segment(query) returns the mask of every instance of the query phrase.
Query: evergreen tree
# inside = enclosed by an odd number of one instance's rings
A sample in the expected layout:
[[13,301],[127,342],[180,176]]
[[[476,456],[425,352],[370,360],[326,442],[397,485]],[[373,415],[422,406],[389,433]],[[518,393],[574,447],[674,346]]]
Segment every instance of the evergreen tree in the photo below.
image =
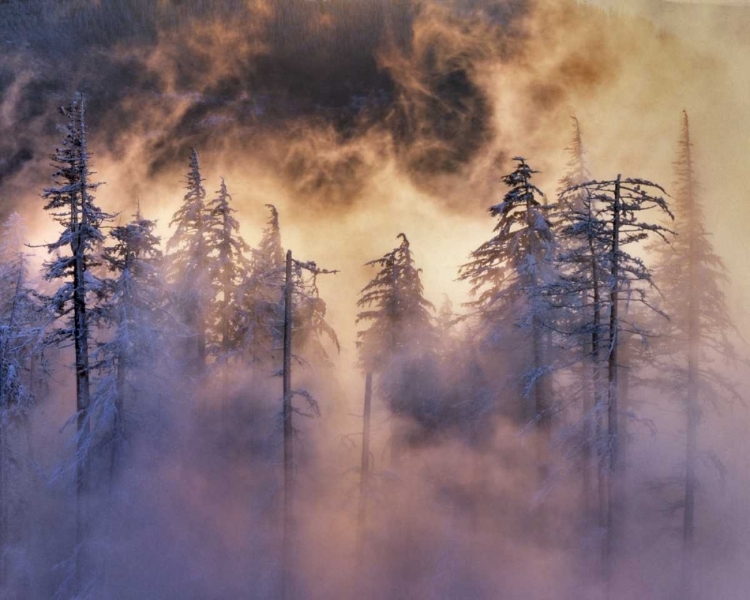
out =
[[469,280],[474,300],[466,304],[478,321],[483,345],[497,348],[516,324],[531,332],[527,340],[530,367],[525,374],[523,397],[534,396],[531,410],[524,411],[528,420],[543,425],[546,431],[550,415],[549,399],[545,393],[544,379],[549,369],[544,346],[544,321],[550,309],[543,291],[553,276],[551,262],[554,245],[554,239],[548,215],[549,209],[542,192],[531,180],[536,171],[532,170],[523,158],[516,156],[517,166],[515,170],[501,179],[509,187],[502,202],[489,208],[490,215],[498,218],[494,236],[471,253],[470,260],[460,268],[459,280]]
[[[243,281],[237,290],[238,308],[236,315],[244,352],[251,364],[272,366],[274,371],[279,369],[283,338],[285,273],[284,250],[282,246],[278,210],[272,205],[268,205],[271,215],[258,247],[252,250],[250,264]],[[295,348],[310,358],[317,357],[327,362],[326,339],[338,349],[338,338],[326,320],[326,302],[320,297],[317,281],[319,275],[337,272],[318,267],[314,261],[302,261],[294,259],[292,265],[292,283],[293,321]]]
[[676,238],[670,248],[657,248],[659,260],[656,271],[663,299],[661,306],[671,317],[663,329],[659,344],[659,368],[670,383],[670,391],[684,407],[685,421],[685,473],[682,493],[683,597],[688,598],[691,594],[692,555],[695,542],[695,513],[700,449],[698,438],[703,407],[727,399],[739,399],[741,394],[721,369],[737,358],[730,336],[734,329],[727,306],[724,291],[728,278],[722,259],[716,254],[707,231],[696,173],[688,115],[684,111],[675,167],[676,175],[674,199]]
[[99,374],[94,402],[104,441],[111,446],[110,472],[114,475],[126,436],[127,401],[136,403],[138,395],[144,391],[144,375],[153,369],[160,359],[164,348],[164,330],[165,288],[161,272],[163,259],[158,237],[154,235],[155,222],[144,218],[139,210],[130,223],[112,228],[109,236],[115,243],[104,250],[103,259],[112,275],[103,290],[105,300],[100,310],[102,324],[112,329],[108,341],[100,344],[95,355]]
[[257,248],[252,250],[249,267],[242,282],[237,291],[238,312],[236,316],[238,334],[241,336],[247,359],[251,365],[277,364],[281,356],[283,329],[283,304],[281,300],[283,294],[285,273],[284,250],[281,244],[279,217],[276,207],[272,205],[267,205],[270,211],[270,218]]
[[27,258],[23,246],[25,228],[22,219],[17,213],[13,213],[0,229],[0,579],[7,582],[8,566],[6,558],[11,547],[23,540],[25,533],[18,527],[23,521],[21,513],[22,491],[18,479],[22,463],[21,434],[36,396],[34,382],[34,366],[42,350],[46,315],[28,284]]
[[[439,402],[432,386],[438,382],[436,337],[432,320],[433,305],[424,296],[420,270],[416,267],[409,241],[405,234],[401,233],[397,236],[401,241],[400,245],[380,258],[365,264],[379,268],[378,273],[362,290],[357,304],[360,309],[356,323],[365,322],[370,326],[357,334],[361,363],[366,373],[372,373],[377,379],[379,389],[384,395],[392,412],[397,415],[408,415],[425,424],[433,422]],[[397,455],[400,443],[399,436],[393,436],[393,456]]]
[[187,341],[184,359],[202,372],[205,367],[207,358],[207,313],[210,303],[210,286],[211,266],[208,243],[210,217],[206,204],[206,194],[201,175],[197,151],[191,150],[190,169],[187,176],[187,190],[181,206],[173,216],[170,226],[177,227],[166,248],[170,251],[168,273],[172,289],[173,302],[186,330]]
[[575,245],[564,257],[564,264],[572,267],[563,283],[563,293],[593,293],[593,322],[589,325],[593,338],[595,369],[596,411],[602,421],[606,419],[606,429],[597,441],[597,452],[599,459],[600,525],[606,536],[602,553],[605,579],[610,579],[614,545],[615,504],[619,501],[617,489],[619,482],[621,440],[619,431],[620,409],[618,402],[619,353],[622,343],[622,335],[625,330],[645,338],[645,332],[621,314],[621,303],[634,302],[650,308],[649,292],[654,286],[652,273],[642,260],[623,249],[626,245],[639,244],[654,235],[665,241],[669,230],[660,225],[642,219],[641,212],[655,210],[671,215],[666,202],[658,193],[666,193],[659,185],[640,179],[622,179],[619,175],[615,180],[585,182],[566,189],[560,195],[560,205],[564,207],[565,224],[560,235],[581,239],[582,243]]
[[236,332],[238,305],[238,287],[247,276],[248,262],[244,255],[249,247],[239,234],[239,224],[232,214],[236,211],[229,205],[232,200],[223,178],[217,195],[208,205],[210,219],[207,242],[207,251],[212,255],[210,274],[212,289],[216,290],[217,297],[213,299],[209,313],[210,329],[213,339],[214,354],[226,361],[231,352],[236,352],[240,340]]
[[402,241],[399,246],[379,259],[371,261],[365,265],[379,268],[378,274],[362,289],[357,305],[363,309],[358,315],[356,323],[365,322],[370,324],[366,330],[358,332],[358,345],[360,349],[362,364],[365,370],[378,374],[383,372],[392,358],[401,354],[417,354],[432,347],[430,343],[433,334],[432,313],[434,306],[424,298],[419,268],[415,264],[409,241],[405,234],[401,233],[396,237]]
[[[76,395],[76,489],[77,493],[76,530],[77,547],[76,582],[80,587],[86,574],[86,552],[87,522],[89,517],[85,500],[89,489],[89,466],[92,437],[90,417],[91,396],[90,383],[90,326],[89,313],[96,303],[96,295],[101,292],[103,282],[95,273],[95,267],[100,265],[99,250],[104,238],[101,228],[112,217],[95,206],[93,193],[100,184],[91,181],[90,156],[87,146],[87,131],[85,121],[85,99],[79,94],[62,112],[68,119],[65,137],[61,146],[51,158],[58,170],[53,174],[54,186],[44,190],[45,208],[63,228],[58,240],[46,245],[49,252],[57,254],[55,259],[45,263],[45,278],[50,281],[61,280],[63,284],[49,301],[65,324],[55,330],[52,338],[58,342],[72,341],[75,349]],[[70,254],[63,253],[69,248]]]
[[579,120],[573,116],[572,140],[567,149],[569,156],[566,172],[560,181],[558,193],[562,195],[551,216],[557,242],[555,261],[556,278],[547,290],[554,306],[553,321],[557,339],[562,348],[566,361],[573,369],[576,375],[560,391],[560,396],[571,401],[581,401],[580,420],[574,423],[575,438],[582,465],[582,484],[583,514],[588,516],[593,500],[591,470],[596,457],[594,446],[600,421],[597,417],[595,399],[598,395],[595,389],[600,385],[600,341],[602,334],[602,291],[605,285],[604,274],[598,267],[597,255],[600,249],[597,245],[596,227],[589,209],[593,206],[586,203],[586,190],[581,188],[574,194],[562,194],[566,190],[591,180]]

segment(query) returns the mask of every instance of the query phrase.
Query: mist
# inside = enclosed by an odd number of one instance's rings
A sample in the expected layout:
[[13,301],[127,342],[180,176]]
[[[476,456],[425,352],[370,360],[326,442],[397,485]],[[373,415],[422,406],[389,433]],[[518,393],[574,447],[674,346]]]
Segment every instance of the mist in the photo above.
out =
[[[750,275],[746,254],[749,176],[744,166],[750,133],[750,7],[741,3],[589,0],[272,0],[9,0],[0,4],[0,223],[25,222],[24,244],[0,244],[0,316],[9,323],[15,258],[24,255],[24,286],[38,293],[24,317],[25,333],[0,353],[6,366],[18,347],[19,385],[29,392],[17,406],[3,396],[0,462],[0,589],[6,598],[497,598],[738,599],[747,597],[750,536],[747,390]],[[519,156],[529,162],[554,230],[558,196],[569,173],[575,116],[591,180],[637,179],[658,183],[676,219],[664,213],[655,222],[679,233],[682,194],[677,169],[683,110],[688,118],[704,237],[727,269],[717,276],[722,328],[697,352],[717,391],[681,381],[688,362],[680,324],[699,322],[704,313],[681,320],[679,292],[657,238],[626,248],[654,273],[646,313],[623,300],[625,342],[620,357],[620,465],[612,493],[605,493],[607,444],[589,430],[606,422],[597,410],[597,360],[553,319],[527,312],[534,302],[509,296],[495,312],[484,314],[460,269],[493,234],[497,221],[487,210],[503,201]],[[54,170],[49,159],[68,131],[60,111],[78,93],[85,97],[87,138],[96,204],[113,216],[102,232],[147,219],[164,255],[149,282],[166,290],[156,309],[142,311],[125,394],[91,410],[88,489],[79,487],[81,456],[74,345],[49,336],[64,320],[49,301],[62,282],[44,278],[45,264],[69,248],[47,251],[62,229],[44,209]],[[230,350],[222,320],[229,296],[215,279],[180,276],[176,212],[187,203],[192,150],[196,150],[208,204],[225,180],[245,248],[235,259],[249,264],[236,293],[270,318],[267,332],[243,314],[231,320],[240,340]],[[387,305],[357,303],[384,264],[366,264],[402,247],[406,239],[424,304],[424,321],[361,319],[363,312]],[[290,249],[296,261],[290,387],[306,392],[289,400],[294,420],[292,480],[285,478],[282,262],[275,262],[257,279],[264,246],[274,234],[268,204],[278,210],[279,253]],[[693,538],[685,546],[686,389],[701,389]],[[102,308],[103,319],[90,325],[92,395],[107,399],[107,352],[118,352],[115,318]],[[366,373],[373,374],[370,426],[363,424]],[[93,256],[90,271],[106,280],[107,262]],[[191,289],[208,299],[201,309],[190,309]],[[285,513],[285,483],[294,482],[293,506]],[[207,358],[194,348],[201,319]],[[614,525],[604,526],[602,506],[611,500]],[[529,335],[539,319],[549,327],[537,338]],[[214,253],[201,265],[212,273],[219,261]],[[363,429],[369,427],[369,454],[363,459]],[[97,317],[98,288],[87,295]],[[719,337],[732,351],[715,354]],[[532,406],[539,389],[547,404]],[[390,323],[387,336],[374,323]]]

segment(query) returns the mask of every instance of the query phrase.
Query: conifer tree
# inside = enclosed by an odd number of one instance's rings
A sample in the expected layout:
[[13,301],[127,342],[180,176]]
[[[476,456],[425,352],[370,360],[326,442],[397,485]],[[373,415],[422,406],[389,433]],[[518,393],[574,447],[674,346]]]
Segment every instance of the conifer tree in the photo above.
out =
[[237,291],[238,313],[238,333],[241,337],[247,359],[254,366],[278,363],[281,353],[283,330],[283,305],[280,300],[283,293],[285,272],[284,251],[282,247],[278,212],[275,206],[267,205],[270,211],[270,217],[257,248],[252,249],[249,267]]
[[[564,194],[551,215],[557,242],[555,261],[556,277],[548,291],[554,306],[553,320],[556,337],[565,352],[566,360],[576,371],[576,375],[560,396],[581,401],[581,417],[578,423],[576,441],[580,441],[580,452],[582,468],[583,513],[587,516],[592,504],[592,461],[596,458],[594,448],[597,428],[600,424],[596,416],[595,389],[600,383],[599,365],[602,304],[603,274],[598,268],[595,230],[583,188],[574,194]],[[591,180],[580,124],[577,118],[573,117],[572,139],[567,149],[569,156],[566,172],[560,181],[558,193]]]
[[210,220],[208,231],[207,250],[212,256],[210,273],[212,289],[216,290],[217,297],[213,299],[209,315],[214,349],[214,353],[225,361],[231,352],[236,351],[240,340],[235,330],[238,308],[237,303],[238,287],[247,275],[248,262],[244,255],[249,247],[239,234],[239,224],[232,214],[236,211],[229,205],[232,199],[222,178],[220,189],[208,205]]
[[[400,245],[380,258],[365,264],[380,269],[373,279],[362,289],[357,305],[362,309],[358,314],[357,323],[366,322],[370,327],[357,333],[361,364],[365,372],[377,377],[378,387],[393,414],[413,416],[417,421],[431,420],[439,399],[435,398],[428,384],[435,381],[434,373],[428,376],[431,367],[436,367],[436,338],[432,317],[433,305],[425,298],[420,271],[416,266],[408,238],[401,232],[396,238],[401,240]],[[393,434],[391,444],[391,459],[396,460],[400,450],[401,436]]]
[[[244,278],[237,289],[237,330],[248,361],[254,365],[272,366],[274,370],[279,370],[283,338],[285,273],[285,252],[282,245],[278,211],[274,205],[267,205],[270,211],[270,217],[258,247],[252,249],[250,262]],[[326,320],[326,303],[320,296],[317,283],[318,276],[337,272],[321,268],[313,261],[301,261],[294,258],[292,271],[293,287],[293,323],[296,348],[310,359],[317,357],[326,362],[328,358],[325,345],[329,342],[338,349],[338,338]]]
[[405,234],[401,233],[396,237],[402,241],[399,246],[382,257],[365,264],[380,269],[376,275],[362,290],[357,305],[363,309],[357,316],[357,323],[365,322],[370,324],[366,330],[358,332],[358,342],[362,364],[366,371],[380,374],[387,368],[391,358],[403,353],[412,354],[431,348],[430,339],[433,335],[432,314],[434,306],[424,298],[420,272],[415,264],[409,241]]
[[596,410],[600,418],[606,421],[606,429],[597,441],[597,452],[599,459],[600,525],[605,534],[602,556],[605,580],[610,581],[614,546],[615,505],[619,502],[618,491],[620,464],[620,408],[618,402],[619,351],[623,332],[628,331],[642,337],[647,335],[637,324],[624,318],[619,309],[625,300],[651,307],[649,292],[654,286],[652,273],[643,260],[623,249],[626,245],[639,244],[654,235],[665,242],[670,231],[661,225],[643,219],[641,212],[655,210],[671,216],[661,186],[642,179],[622,179],[619,175],[615,180],[585,182],[566,189],[560,195],[560,204],[565,207],[565,224],[560,233],[583,241],[566,254],[565,263],[573,267],[563,284],[567,292],[594,292],[593,321],[590,326],[594,342]]
[[670,248],[659,248],[656,275],[663,294],[662,308],[670,315],[670,321],[663,326],[659,343],[660,367],[670,383],[670,391],[683,406],[685,418],[685,468],[682,494],[683,598],[691,597],[692,560],[695,542],[696,513],[696,494],[698,487],[699,442],[700,422],[704,407],[725,400],[740,399],[740,393],[722,368],[737,360],[731,337],[734,327],[730,318],[724,291],[728,278],[724,264],[713,248],[706,226],[697,178],[688,115],[683,111],[675,168],[676,174],[674,200],[676,237]]
[[181,206],[173,216],[170,226],[176,226],[175,232],[167,244],[169,255],[169,277],[172,288],[173,302],[183,322],[187,338],[184,359],[202,372],[206,365],[207,357],[207,312],[209,307],[211,262],[208,252],[208,242],[210,218],[206,204],[206,195],[200,170],[198,153],[192,149],[187,180],[187,189]]
[[156,222],[143,218],[139,209],[131,222],[111,229],[110,237],[115,243],[104,250],[103,259],[112,276],[103,290],[105,300],[100,309],[101,323],[112,330],[108,340],[100,344],[96,352],[96,366],[99,373],[94,403],[104,439],[111,447],[110,473],[114,476],[127,434],[126,426],[127,402],[136,403],[138,394],[143,391],[144,374],[153,370],[164,348],[164,330],[165,288],[161,272],[163,260],[158,238],[154,233]]
[[495,236],[472,252],[469,261],[460,268],[459,279],[469,281],[474,299],[467,304],[478,321],[482,340],[485,345],[497,347],[504,334],[516,325],[520,325],[530,332],[528,338],[530,369],[525,373],[524,398],[533,395],[533,403],[529,409],[523,410],[528,420],[548,430],[550,408],[543,381],[549,369],[543,341],[544,321],[549,310],[543,291],[552,278],[552,254],[554,247],[554,237],[548,216],[549,208],[542,192],[531,180],[537,172],[530,168],[523,157],[515,157],[516,169],[501,179],[509,189],[501,202],[489,208],[490,215],[499,219],[495,227]]
[[[292,259],[292,252],[288,249],[285,260],[283,297],[280,303],[283,316],[282,330],[283,336],[282,368],[280,374],[282,378],[283,461],[284,469],[283,594],[283,598],[292,598],[295,594],[296,549],[294,507],[295,501],[294,452],[294,439],[296,431],[293,425],[293,414],[308,417],[317,417],[321,414],[317,400],[307,389],[292,389],[292,359],[296,358],[298,362],[305,362],[299,354],[293,354],[293,340],[302,334],[301,343],[309,346],[312,338],[314,349],[324,352],[320,342],[320,334],[326,334],[338,349],[339,345],[335,332],[325,320],[325,304],[319,296],[316,281],[320,274],[332,274],[336,272],[320,269],[313,261],[303,262]],[[306,409],[295,406],[294,397],[301,397],[305,402]]]
[[43,338],[46,319],[43,310],[29,286],[27,260],[23,247],[25,228],[21,217],[14,212],[0,229],[0,580],[7,581],[7,566],[6,555],[9,548],[23,538],[17,523],[22,521],[19,510],[15,510],[23,499],[19,497],[17,478],[22,463],[19,445],[21,426],[27,423],[28,415],[35,399],[33,375],[33,366],[43,348]]
[[68,119],[65,138],[51,159],[58,169],[53,175],[54,186],[44,190],[45,208],[63,228],[58,240],[45,245],[49,252],[57,254],[55,259],[45,263],[45,278],[51,281],[62,280],[62,285],[49,301],[63,321],[63,325],[54,331],[53,340],[64,343],[72,341],[75,351],[76,395],[76,484],[77,498],[76,521],[77,558],[76,563],[76,585],[82,585],[86,567],[87,510],[86,499],[89,489],[89,468],[92,443],[90,412],[91,401],[90,376],[90,324],[89,313],[95,305],[97,294],[101,291],[103,283],[93,269],[100,265],[99,250],[104,238],[101,228],[112,217],[96,206],[93,195],[99,184],[92,182],[85,119],[85,98],[79,94],[62,112]]

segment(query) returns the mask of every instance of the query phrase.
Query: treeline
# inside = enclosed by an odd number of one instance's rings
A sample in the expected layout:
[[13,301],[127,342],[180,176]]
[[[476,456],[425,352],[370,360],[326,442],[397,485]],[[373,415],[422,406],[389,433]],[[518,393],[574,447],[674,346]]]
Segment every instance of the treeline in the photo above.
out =
[[[602,580],[609,583],[615,568],[625,492],[623,474],[630,427],[639,420],[635,398],[665,394],[679,403],[685,424],[682,482],[683,598],[691,592],[701,406],[739,395],[719,365],[734,356],[731,325],[722,289],[727,274],[706,233],[695,173],[687,114],[683,115],[673,199],[657,184],[625,173],[603,181],[590,175],[578,121],[574,121],[569,163],[553,200],[534,184],[536,172],[525,158],[516,157],[514,170],[503,177],[504,197],[488,209],[496,224],[489,239],[474,250],[456,274],[471,287],[471,300],[458,312],[448,301],[438,310],[426,299],[408,235],[399,232],[397,247],[369,263],[374,278],[360,291],[357,348],[365,385],[357,525],[357,572],[361,575],[375,541],[369,523],[376,471],[370,445],[373,398],[382,400],[393,418],[389,444],[390,469],[398,470],[401,456],[412,448],[451,436],[479,449],[491,438],[499,418],[513,423],[529,437],[539,490],[562,481],[581,490],[578,511],[583,536],[595,535]],[[79,95],[62,113],[68,118],[65,138],[53,156],[53,186],[44,191],[45,209],[59,225],[60,237],[48,245],[42,285],[31,285],[23,225],[16,215],[5,224],[0,242],[0,543],[4,549],[0,566],[6,581],[18,581],[16,553],[23,550],[26,520],[16,518],[26,490],[24,431],[36,403],[44,400],[52,366],[73,351],[76,409],[71,418],[76,450],[55,475],[75,479],[75,544],[61,588],[64,598],[95,593],[102,582],[89,542],[91,524],[102,518],[89,500],[117,484],[139,424],[131,415],[151,410],[148,421],[162,423],[160,398],[207,398],[223,433],[237,406],[224,401],[232,395],[252,397],[260,390],[279,403],[284,467],[283,556],[280,568],[284,597],[302,596],[296,585],[295,519],[305,499],[294,496],[294,415],[319,416],[315,390],[293,388],[292,371],[316,364],[329,380],[337,377],[330,354],[339,343],[326,318],[326,305],[317,288],[317,277],[336,273],[295,257],[282,246],[279,214],[273,205],[259,245],[251,248],[242,237],[225,180],[209,195],[196,151],[191,154],[183,201],[169,224],[174,232],[163,250],[153,222],[139,210],[127,224],[111,226],[114,217],[98,208],[87,140],[84,99]],[[545,540],[545,518],[535,517],[537,535]]]

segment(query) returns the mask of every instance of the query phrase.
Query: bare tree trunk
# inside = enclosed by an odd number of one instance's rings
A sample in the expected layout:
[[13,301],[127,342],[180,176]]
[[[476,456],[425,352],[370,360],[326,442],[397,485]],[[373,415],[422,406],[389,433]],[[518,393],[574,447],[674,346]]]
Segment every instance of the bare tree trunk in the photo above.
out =
[[207,356],[207,349],[205,316],[202,314],[205,308],[201,302],[197,312],[201,313],[196,316],[197,329],[196,336],[196,348],[199,367],[202,373],[206,366]]
[[611,281],[610,298],[607,401],[607,422],[606,473],[607,479],[605,529],[604,570],[607,587],[611,586],[613,556],[615,547],[615,516],[616,491],[619,465],[618,446],[619,442],[618,421],[618,370],[619,288],[619,240],[621,212],[620,197],[620,175],[618,175],[615,186],[613,210],[612,243],[612,257],[610,275]]
[[618,537],[623,548],[627,548],[627,527],[629,503],[628,490],[628,454],[630,450],[629,435],[631,368],[631,351],[632,335],[620,333],[620,355],[618,368],[620,372],[618,376],[618,405],[619,409],[618,442],[618,465],[619,491],[617,500],[619,525]]
[[[697,447],[697,440],[699,417],[697,394],[698,345],[696,340],[690,339],[689,344],[688,377],[688,387],[686,413],[687,426],[686,433],[686,471],[684,497],[683,534],[683,597],[687,600],[693,597],[692,590],[692,577],[694,546],[695,512],[695,493],[697,485],[696,469]],[[690,337],[697,337],[692,330],[698,327],[691,327]]]
[[604,454],[601,447],[602,431],[602,403],[603,399],[601,379],[601,340],[600,331],[602,315],[602,301],[601,296],[599,266],[597,260],[597,250],[591,237],[589,237],[588,242],[591,265],[593,304],[593,327],[591,333],[591,348],[592,370],[593,410],[589,416],[588,431],[590,436],[588,440],[589,451],[593,456],[597,470],[597,502],[600,527],[604,528],[605,503],[606,497],[605,486]]
[[366,540],[367,500],[369,489],[370,461],[370,432],[371,410],[372,384],[372,372],[366,373],[363,418],[363,436],[361,462],[360,491],[359,500],[358,518],[357,563],[357,573],[361,576],[364,559],[364,548]]
[[294,514],[293,510],[294,488],[293,437],[294,433],[292,419],[293,412],[291,382],[292,305],[292,253],[289,249],[286,256],[286,275],[284,293],[284,326],[283,349],[283,444],[284,478],[283,533],[283,553],[282,560],[283,582],[283,599],[290,600],[294,597],[293,577],[295,568],[294,553]]
[[592,514],[592,482],[591,471],[592,463],[591,456],[594,448],[595,430],[593,423],[593,415],[595,404],[595,395],[593,391],[593,381],[595,365],[589,365],[588,361],[584,361],[581,366],[582,406],[582,418],[581,475],[581,502],[584,519],[584,527],[588,524]]

